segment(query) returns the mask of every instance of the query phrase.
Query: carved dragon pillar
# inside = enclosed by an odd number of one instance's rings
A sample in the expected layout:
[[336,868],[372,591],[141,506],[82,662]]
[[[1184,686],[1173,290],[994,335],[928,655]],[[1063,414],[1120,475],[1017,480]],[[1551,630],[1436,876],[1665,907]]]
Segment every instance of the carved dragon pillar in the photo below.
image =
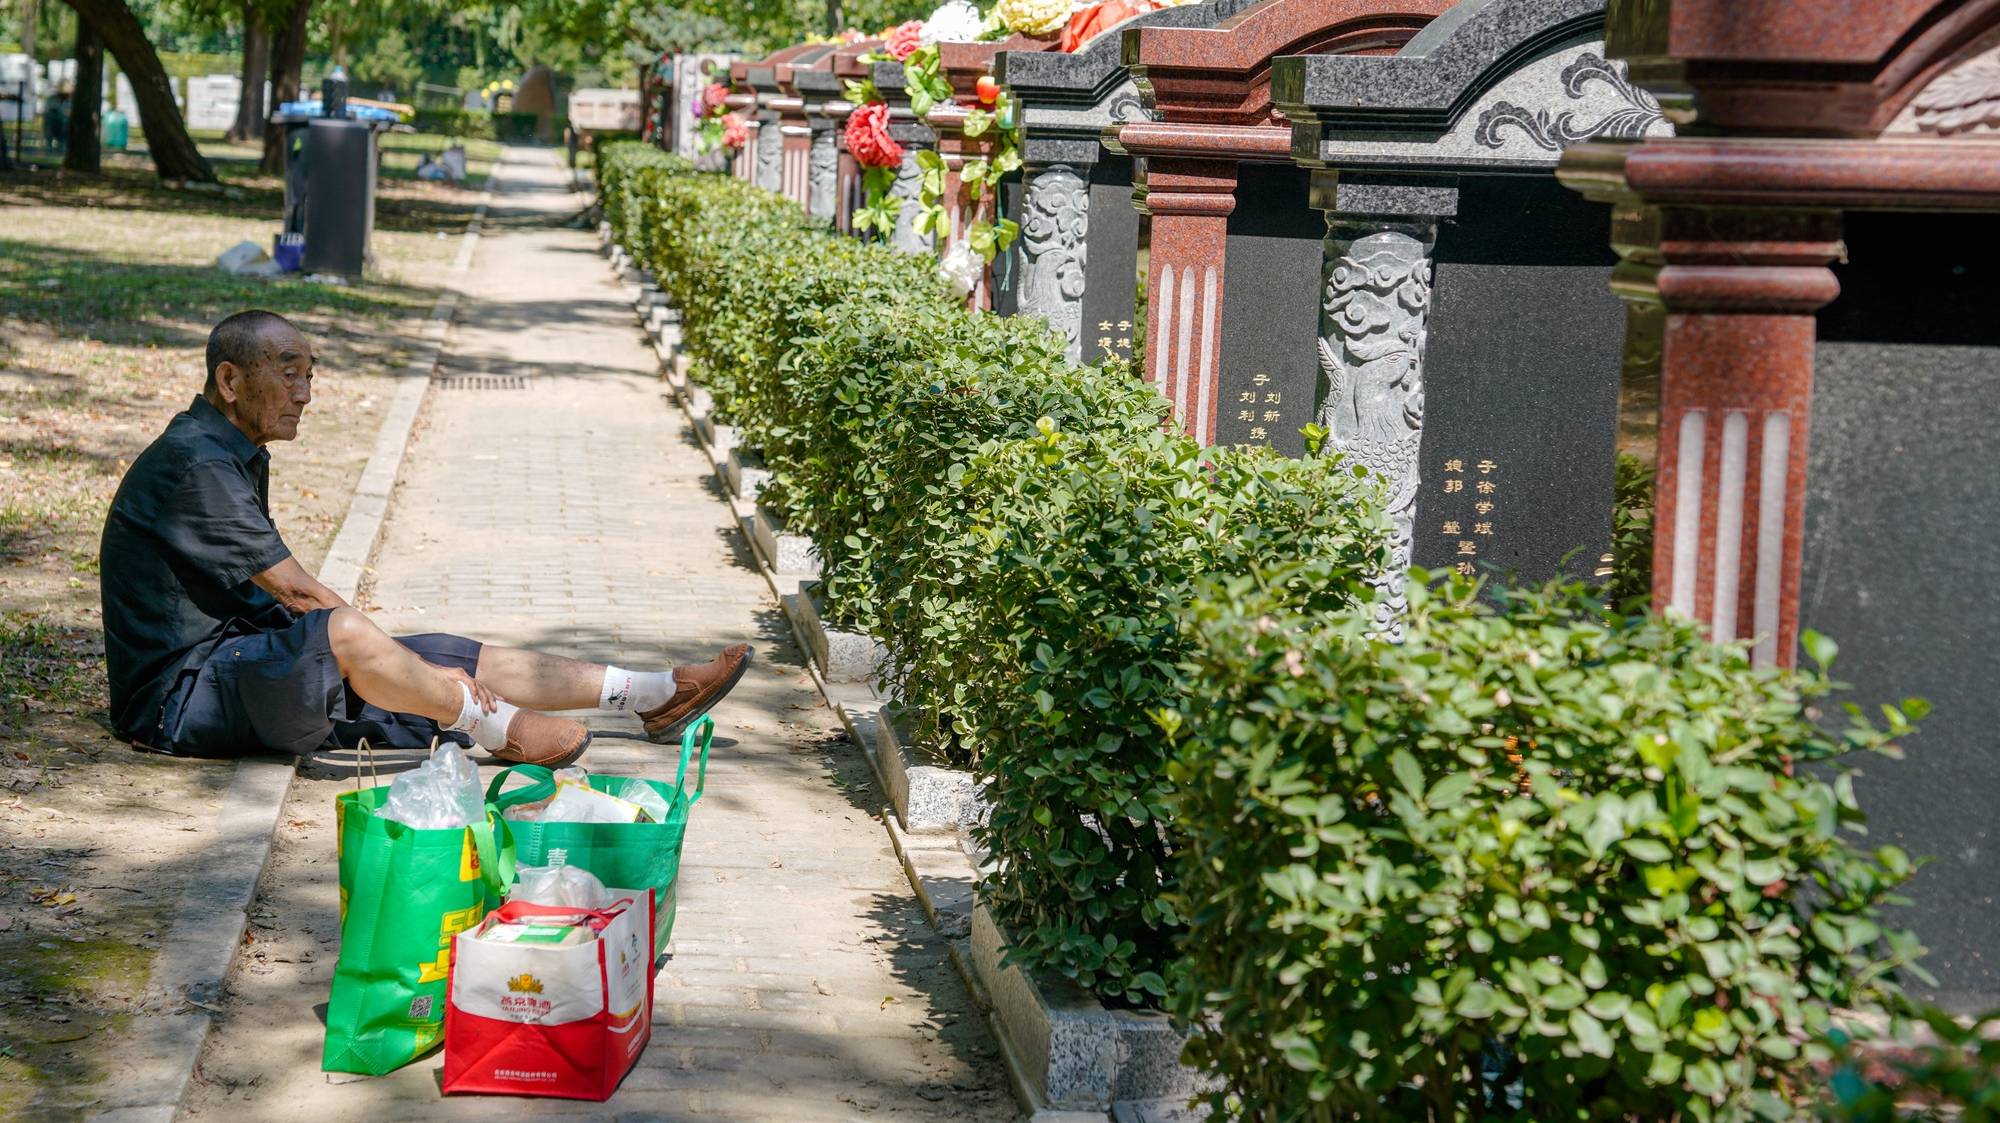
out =
[[1082,361],[1082,300],[1085,288],[1086,241],[1089,213],[1089,183],[1073,165],[1060,163],[1028,168],[1019,239],[1022,273],[1018,307],[1021,313],[1041,316],[1065,338],[1071,362]]
[[920,209],[919,203],[921,171],[916,159],[916,147],[905,145],[903,160],[897,171],[890,195],[900,201],[897,222],[889,242],[898,249],[911,254],[932,252],[932,235],[918,233],[914,224]]
[[1407,606],[1405,583],[1411,560],[1419,482],[1419,459],[1424,407],[1423,366],[1432,289],[1436,219],[1375,220],[1333,213],[1326,239],[1319,356],[1327,390],[1317,420],[1329,432],[1327,447],[1349,457],[1383,481],[1392,529],[1390,562],[1377,612],[1378,624],[1386,634],[1400,636],[1400,619]]
[[807,200],[808,212],[812,217],[830,222],[835,219],[838,196],[837,187],[839,160],[835,130],[831,121],[824,118],[815,118],[810,145]]

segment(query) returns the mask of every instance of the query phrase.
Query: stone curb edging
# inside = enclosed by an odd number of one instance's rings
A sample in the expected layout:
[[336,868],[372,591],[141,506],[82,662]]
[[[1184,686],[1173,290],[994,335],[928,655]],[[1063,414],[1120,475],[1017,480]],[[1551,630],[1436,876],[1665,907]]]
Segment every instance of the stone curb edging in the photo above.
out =
[[964,831],[980,802],[968,774],[916,761],[895,731],[894,708],[875,693],[872,674],[843,682],[828,652],[835,636],[880,648],[873,637],[825,629],[816,605],[818,556],[809,541],[783,532],[782,522],[756,502],[762,479],[752,482],[732,431],[712,421],[712,398],[688,380],[686,357],[676,353],[678,324],[662,323],[660,290],[611,237],[608,222],[598,229],[613,270],[632,288],[637,318],[656,342],[670,402],[680,407],[722,487],[723,496],[806,657],[806,670],[871,766],[879,786],[892,800],[881,816],[899,861],[932,926],[950,941],[950,960],[980,1007],[985,1010],[1015,1093],[1037,1123],[1084,1123],[1112,1118],[1117,1123],[1193,1123],[1207,1116],[1185,1105],[1201,1078],[1177,1063],[1183,1039],[1164,1015],[1109,1010],[1086,993],[1064,994],[1055,1004],[1026,972],[1000,962],[1002,937],[975,897],[976,871]]
[[[203,853],[201,864],[175,906],[174,916],[149,978],[149,987],[186,998],[188,1012],[134,1020],[140,1048],[157,1051],[160,1071],[174,1073],[168,1084],[113,1093],[87,1118],[93,1123],[171,1123],[190,1084],[248,923],[247,913],[270,855],[277,823],[300,758],[253,758],[240,760],[223,796],[216,820],[217,841]],[[318,573],[321,582],[352,602],[379,536],[392,490],[457,306],[458,294],[448,289],[435,303],[420,336],[427,345],[419,358],[405,367],[347,511]],[[504,151],[462,237],[461,249],[450,270],[453,277],[468,270],[492,196],[491,183],[505,162]]]

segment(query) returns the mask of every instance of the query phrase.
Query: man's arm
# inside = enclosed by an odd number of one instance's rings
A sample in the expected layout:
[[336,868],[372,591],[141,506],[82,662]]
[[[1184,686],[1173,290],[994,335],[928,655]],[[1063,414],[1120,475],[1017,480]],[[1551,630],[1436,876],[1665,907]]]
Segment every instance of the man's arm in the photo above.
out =
[[349,606],[345,600],[306,571],[293,557],[288,557],[251,577],[253,582],[294,614],[302,614],[317,609],[332,609]]

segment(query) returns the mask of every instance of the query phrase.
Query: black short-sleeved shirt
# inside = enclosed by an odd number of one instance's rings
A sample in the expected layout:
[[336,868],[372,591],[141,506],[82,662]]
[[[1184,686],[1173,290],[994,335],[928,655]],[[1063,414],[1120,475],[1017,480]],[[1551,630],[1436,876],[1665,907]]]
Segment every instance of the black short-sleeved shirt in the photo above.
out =
[[192,653],[230,628],[239,634],[288,627],[294,617],[249,579],[291,555],[268,513],[268,453],[254,444],[207,400],[198,396],[129,467],[110,506],[101,540],[101,583],[112,723],[124,738],[154,744],[164,694]]

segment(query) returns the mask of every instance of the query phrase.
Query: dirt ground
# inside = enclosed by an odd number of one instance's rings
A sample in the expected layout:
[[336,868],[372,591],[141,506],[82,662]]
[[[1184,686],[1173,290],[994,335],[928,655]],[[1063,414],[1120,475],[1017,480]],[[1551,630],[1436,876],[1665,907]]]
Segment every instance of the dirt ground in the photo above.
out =
[[245,307],[268,307],[300,322],[318,351],[319,378],[300,441],[273,450],[273,515],[303,564],[316,567],[337,530],[388,403],[393,371],[417,351],[416,337],[479,194],[471,187],[384,180],[375,242],[378,276],[347,286],[229,277],[211,267],[216,254],[242,240],[269,245],[281,201],[275,180],[243,176],[223,195],[167,191],[137,170],[115,169],[105,177],[78,180],[45,172],[0,177],[0,762],[0,962],[0,1118],[73,1118],[88,1110],[93,1084],[113,1078],[118,1034],[128,1015],[170,1001],[143,991],[156,948],[201,850],[232,767],[138,753],[107,733],[96,553],[101,519],[125,466],[200,389],[205,334],[216,319]]

